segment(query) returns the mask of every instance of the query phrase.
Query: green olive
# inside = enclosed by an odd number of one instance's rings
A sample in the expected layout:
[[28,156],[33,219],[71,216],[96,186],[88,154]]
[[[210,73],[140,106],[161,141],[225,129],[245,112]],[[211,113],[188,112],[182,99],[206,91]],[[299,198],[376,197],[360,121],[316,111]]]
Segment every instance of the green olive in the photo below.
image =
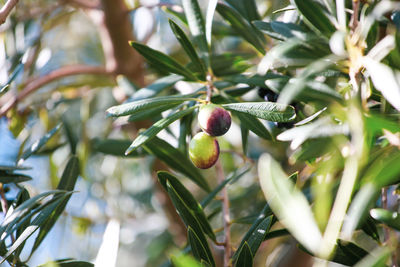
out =
[[201,169],[207,169],[211,167],[215,164],[218,159],[219,155],[219,145],[217,139],[203,132],[199,132],[192,139],[189,145],[189,156],[191,160],[195,166]]

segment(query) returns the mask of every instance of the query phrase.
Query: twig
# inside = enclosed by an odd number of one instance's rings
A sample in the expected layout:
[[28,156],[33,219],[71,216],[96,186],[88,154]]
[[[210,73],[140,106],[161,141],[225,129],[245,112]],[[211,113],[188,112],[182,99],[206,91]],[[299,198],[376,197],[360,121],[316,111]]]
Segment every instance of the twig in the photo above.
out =
[[360,3],[359,0],[353,0],[352,2],[353,12],[351,20],[351,29],[353,33],[358,25],[358,19],[359,7]]
[[[4,188],[2,183],[0,183],[0,201],[3,213],[4,213],[4,216],[6,216],[9,208],[6,197],[5,196]],[[12,232],[11,235],[11,239],[13,244],[15,242],[15,238]]]
[[8,0],[5,4],[0,10],[0,25],[4,23],[5,23],[6,20],[8,16],[14,7],[17,5],[18,1],[19,0]]
[[212,94],[214,87],[213,80],[212,82],[213,78],[212,74],[208,73],[206,77],[207,83],[206,85],[207,91],[206,101],[209,102],[211,101]]
[[[387,209],[388,205],[387,204],[387,189],[385,186],[383,189],[382,187],[381,194],[382,208],[385,209]],[[389,230],[385,225],[384,230],[384,242],[388,242],[390,234],[389,231]]]
[[[224,267],[228,267],[231,266],[230,260],[231,256],[231,247],[230,226],[230,220],[229,205],[230,207],[228,193],[226,185],[222,190],[222,196],[223,216],[224,232],[225,236],[224,245],[225,250],[224,253]],[[217,171],[218,182],[221,183],[224,181],[225,177],[222,165],[220,160],[218,160],[216,164],[216,173]]]
[[5,196],[3,184],[1,182],[0,184],[0,199],[2,210],[4,214],[7,214],[8,210],[8,204]]
[[30,81],[20,93],[16,96],[12,98],[6,103],[4,105],[0,110],[0,117],[3,116],[20,101],[38,89],[47,84],[61,78],[74,75],[84,74],[109,75],[113,73],[107,72],[104,67],[99,66],[77,65],[71,65],[69,66],[65,66],[53,71],[46,75],[41,77],[36,78]]

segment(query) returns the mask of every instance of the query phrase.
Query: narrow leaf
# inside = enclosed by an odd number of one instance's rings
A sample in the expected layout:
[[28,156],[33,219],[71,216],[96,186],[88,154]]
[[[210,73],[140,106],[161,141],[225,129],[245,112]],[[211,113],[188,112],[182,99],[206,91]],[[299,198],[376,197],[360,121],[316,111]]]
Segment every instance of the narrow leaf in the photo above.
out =
[[316,1],[312,0],[294,0],[295,5],[303,16],[307,24],[313,29],[315,29],[323,34],[328,37],[333,34],[336,30],[334,26],[323,9]]
[[[125,154],[126,149],[132,142],[131,140],[115,139],[105,139],[103,140],[96,138],[91,141],[93,151],[99,152],[110,155],[123,157]],[[129,154],[128,157],[142,157],[147,155],[147,153],[142,149],[137,149]]]
[[216,196],[227,184],[238,180],[239,179],[251,169],[251,166],[246,166],[244,167],[236,170],[231,174],[222,182],[211,192],[201,201],[201,205],[204,209]]
[[378,247],[370,254],[365,257],[355,265],[353,266],[356,267],[377,267],[386,266],[386,263],[389,258],[391,254],[390,248],[386,247]]
[[198,81],[194,74],[189,71],[189,70],[179,63],[172,58],[165,54],[151,48],[145,45],[136,42],[130,41],[130,45],[134,48],[147,60],[152,64],[162,68],[169,72],[181,75],[192,81]]
[[137,115],[143,112],[145,112],[151,109],[164,107],[166,106],[168,107],[172,105],[177,105],[182,103],[186,101],[193,100],[193,94],[191,95],[183,95],[165,96],[139,100],[130,102],[115,106],[111,107],[107,109],[106,113],[108,117],[117,117],[129,115]]
[[146,130],[140,133],[132,143],[125,153],[127,155],[138,148],[140,146],[144,144],[150,140],[155,136],[162,130],[172,123],[173,122],[192,112],[195,107],[191,107],[178,112],[171,115],[158,121],[152,126]]
[[183,77],[175,74],[174,74],[167,76],[163,77],[144,87],[136,91],[129,100],[130,101],[135,101],[145,99],[152,98],[158,94],[174,85],[177,82],[183,79]]
[[213,18],[215,13],[216,5],[217,7],[218,0],[210,0],[208,4],[206,16],[206,28],[205,26],[206,33],[206,37],[208,46],[211,47],[212,35]]
[[4,173],[0,171],[0,183],[5,184],[11,183],[15,183],[15,184],[31,180],[33,179],[29,176],[22,174],[14,173],[10,173],[6,172]]
[[246,102],[242,103],[234,103],[221,105],[226,109],[244,113],[263,119],[276,122],[287,122],[293,120],[296,116],[295,109],[291,106],[285,105],[272,102]]
[[225,3],[219,2],[216,9],[221,16],[228,21],[237,33],[239,34],[247,41],[257,49],[260,53],[265,54],[265,50],[263,45],[259,38],[255,28],[247,21],[235,10]]
[[206,191],[210,191],[210,188],[204,177],[196,167],[192,163],[188,158],[186,154],[182,153],[182,152],[171,145],[167,142],[159,138],[155,137],[150,141],[149,140],[143,148],[151,154],[152,154],[165,163],[170,167],[186,176]]
[[[212,229],[208,222],[203,210],[200,204],[196,200],[190,192],[180,183],[178,179],[169,173],[164,171],[162,171],[157,173],[160,180],[163,185],[169,192],[171,191],[175,197],[178,197],[179,199],[193,216],[194,216],[196,220],[200,225],[203,232],[208,235],[211,239],[216,240],[216,238]],[[196,233],[198,231],[195,229]]]
[[392,69],[388,66],[378,62],[366,56],[363,61],[364,65],[367,69],[371,77],[373,83],[376,89],[380,91],[387,101],[394,107],[398,110],[400,110],[400,72]]
[[379,208],[375,208],[375,209],[370,210],[370,214],[374,219],[383,223],[393,228],[398,231],[400,231],[400,218],[398,213],[383,209]]
[[174,21],[170,20],[169,19],[169,23],[172,30],[175,36],[180,43],[182,47],[191,60],[191,62],[195,67],[196,71],[200,73],[203,81],[204,80],[205,80],[207,70],[206,69],[203,63],[200,59],[192,44],[189,39],[184,32]]
[[[31,250],[31,254],[37,249],[54,225],[64,210],[70,198],[70,195],[63,199],[63,200],[56,208],[46,220],[41,227],[38,235],[35,240],[35,242]],[[68,191],[73,191],[79,174],[79,162],[77,157],[71,157],[66,166],[63,173],[60,181],[56,189]]]
[[207,43],[206,36],[205,24],[201,9],[197,0],[182,0],[182,5],[188,22],[189,28],[191,33],[194,38],[195,42],[199,48],[203,57],[207,57],[209,51]]
[[268,202],[281,223],[285,226],[298,241],[309,250],[315,253],[319,250],[322,239],[321,233],[316,223],[309,205],[306,198],[301,191],[297,190],[291,182],[287,178],[287,176],[280,167],[279,163],[274,160],[270,154],[263,154],[259,160],[258,172],[259,174],[261,187]]
[[252,267],[253,265],[253,255],[252,255],[250,247],[246,241],[243,246],[238,251],[238,255],[237,260],[235,266],[239,267]]
[[[189,226],[188,229],[188,240],[191,247],[192,252],[195,258],[200,261],[204,261],[213,266],[215,265],[210,249],[207,243],[202,243],[204,242],[204,238],[203,237],[203,242],[202,241],[193,229]],[[199,234],[202,235],[201,231]]]
[[242,127],[244,127],[248,129],[260,137],[269,140],[273,139],[273,137],[268,129],[256,118],[255,117],[245,113],[237,112],[233,112],[234,115],[239,118],[241,126]]
[[8,250],[7,254],[6,254],[0,262],[1,265],[11,254],[12,254],[18,249],[20,245],[24,243],[26,239],[30,237],[46,220],[49,215],[58,207],[63,200],[65,198],[59,198],[58,200],[49,205],[45,208],[43,210],[32,222],[30,226],[28,226],[25,230],[17,239]]

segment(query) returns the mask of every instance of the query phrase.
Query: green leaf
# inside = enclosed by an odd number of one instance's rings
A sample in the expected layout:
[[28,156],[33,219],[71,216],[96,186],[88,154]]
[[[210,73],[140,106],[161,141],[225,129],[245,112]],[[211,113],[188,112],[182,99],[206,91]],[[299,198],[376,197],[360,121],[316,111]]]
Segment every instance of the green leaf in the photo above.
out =
[[243,153],[245,155],[247,155],[248,147],[248,143],[249,129],[247,128],[243,125],[242,124],[240,128],[241,130],[242,147]]
[[252,267],[253,265],[253,255],[252,255],[250,247],[246,241],[243,246],[238,251],[238,255],[237,260],[235,266],[239,267]]
[[349,128],[347,124],[337,124],[326,117],[324,117],[316,121],[309,123],[305,125],[300,126],[289,129],[283,132],[277,136],[277,139],[281,141],[291,141],[290,147],[294,150],[301,146],[304,142],[311,139],[322,138],[343,134],[343,135],[347,135],[349,132]]
[[189,39],[184,32],[174,21],[170,20],[169,19],[169,23],[172,30],[175,36],[180,43],[182,47],[191,60],[191,62],[195,68],[197,72],[201,73],[201,79],[205,81],[206,77],[207,70],[203,63],[200,59],[192,44]]
[[159,107],[148,109],[141,112],[135,112],[135,114],[129,116],[128,121],[131,122],[139,121],[144,120],[152,120],[156,119],[161,116],[162,112],[176,107],[180,104],[173,103],[173,104],[159,106]]
[[162,119],[158,121],[152,126],[146,130],[140,133],[132,143],[125,153],[127,155],[138,148],[140,146],[144,144],[150,140],[155,136],[162,130],[172,123],[173,122],[179,119],[193,111],[196,107],[191,107],[178,112],[177,112]]
[[[250,248],[252,255],[255,255],[259,247],[264,240],[266,235],[269,231],[270,228],[272,224],[272,215],[263,219],[257,226],[251,233],[246,239],[242,241],[243,245],[247,244]],[[239,250],[241,250],[240,247]]]
[[9,212],[6,217],[3,221],[0,227],[0,235],[2,235],[6,229],[10,226],[14,226],[28,214],[38,205],[40,205],[40,202],[50,195],[54,195],[58,193],[59,193],[63,192],[59,190],[52,190],[54,191],[50,191],[42,193],[31,198],[24,202],[15,209],[14,210],[10,209]]
[[51,137],[53,137],[61,127],[61,124],[59,124],[51,130],[45,135],[41,138],[33,143],[28,149],[24,151],[19,161],[18,160],[18,165],[22,164],[23,162],[33,154],[35,153],[47,143]]
[[14,70],[8,79],[8,80],[4,85],[0,85],[0,96],[8,91],[9,87],[11,83],[17,76],[20,71],[24,69],[24,65],[23,63],[19,63],[15,68]]
[[273,137],[270,132],[258,119],[253,116],[249,115],[245,113],[237,112],[233,112],[234,115],[239,118],[241,126],[248,129],[260,137],[269,140],[273,139]]
[[107,109],[106,113],[108,117],[117,117],[131,115],[137,115],[143,112],[147,112],[151,109],[160,108],[165,106],[169,107],[172,105],[177,105],[182,103],[186,101],[193,100],[194,94],[189,95],[178,95],[157,97],[146,99],[138,100],[111,107]]
[[219,0],[210,0],[208,3],[207,11],[206,16],[206,24],[205,28],[206,34],[206,38],[208,46],[211,47],[212,37],[212,33],[213,19],[218,1]]
[[59,198],[55,201],[49,205],[44,208],[32,222],[30,226],[24,230],[24,232],[19,236],[8,250],[7,253],[0,262],[1,265],[9,256],[10,256],[24,243],[26,239],[30,237],[39,227],[43,225],[43,224],[51,214],[62,202],[68,195],[66,193],[63,197]]
[[259,15],[257,10],[256,1],[254,0],[226,0],[229,4],[237,10],[246,20],[250,22],[255,20],[259,20],[260,19],[260,15]]
[[[128,140],[112,139],[105,139],[103,140],[96,138],[91,141],[93,151],[100,152],[105,154],[117,156],[124,157],[125,155],[126,148],[130,145],[132,141]],[[143,149],[137,149],[129,154],[128,157],[142,157],[148,155]]]
[[68,116],[64,114],[64,115],[61,116],[61,119],[64,126],[64,128],[68,142],[70,146],[70,149],[72,154],[76,154],[76,148],[79,141],[79,139],[71,124],[72,124],[68,118]]
[[4,172],[0,171],[0,183],[5,184],[11,183],[15,183],[15,184],[31,180],[33,179],[29,176],[23,174],[13,173]]
[[387,210],[379,208],[375,208],[375,209],[370,210],[370,215],[376,220],[381,222],[398,231],[400,231],[400,218],[398,212],[394,212]]
[[[272,211],[269,205],[267,203],[263,209],[253,222],[251,227],[246,233],[243,238],[236,253],[234,254],[233,258],[239,257],[239,252],[246,243],[250,244],[251,251],[254,255],[258,249],[261,243],[264,239],[266,234],[271,226],[272,222]],[[261,234],[263,238],[261,240]]]
[[253,25],[266,34],[271,37],[279,40],[284,41],[291,38],[296,37],[300,38],[305,40],[307,37],[308,32],[307,34],[299,25],[292,23],[288,23],[277,21],[266,22],[264,21],[253,21]]
[[201,205],[204,209],[216,196],[228,183],[232,183],[238,180],[239,179],[251,169],[251,166],[246,166],[239,169],[237,169],[232,173],[222,182],[211,192],[201,201]]
[[[209,247],[207,243],[202,243],[204,242],[204,238],[203,237],[203,241],[189,225],[188,228],[188,241],[191,247],[192,252],[195,258],[199,261],[204,261],[210,265],[211,266],[215,266],[215,264]],[[202,231],[198,234],[202,235]]]
[[224,53],[216,55],[214,53],[211,57],[211,65],[213,73],[217,76],[224,76],[240,74],[252,66],[252,65],[249,61],[250,57],[251,58],[255,56],[253,54],[243,53]]
[[398,110],[400,110],[400,72],[393,69],[388,66],[378,62],[368,57],[363,58],[363,63],[371,77],[371,79],[376,89],[380,91],[387,101],[394,107]]
[[391,250],[387,247],[378,247],[370,254],[365,257],[355,265],[353,266],[356,267],[379,267],[386,266],[386,263],[389,258],[391,254]]
[[308,51],[300,50],[303,45],[303,41],[297,38],[291,38],[282,43],[275,46],[268,51],[264,57],[259,63],[257,72],[261,75],[265,75],[270,69],[286,68],[290,66],[293,67],[299,67],[304,66],[316,60],[317,56],[311,55]]
[[346,219],[343,224],[342,229],[342,235],[344,239],[350,239],[352,237],[353,233],[365,219],[368,210],[372,207],[379,196],[381,187],[377,187],[372,183],[367,183],[362,186],[360,190],[359,190],[351,203],[347,213]]
[[376,221],[370,216],[367,216],[366,220],[365,221],[361,226],[361,229],[368,235],[378,242],[380,242],[380,236],[376,225]]
[[136,91],[129,100],[130,101],[135,101],[145,99],[152,98],[163,91],[164,90],[169,88],[175,84],[177,82],[183,79],[183,77],[175,74],[171,74],[173,75],[166,76],[159,79],[155,81],[151,84]]
[[[208,222],[203,210],[200,204],[196,200],[193,196],[179,181],[176,177],[169,173],[164,171],[158,172],[158,177],[161,183],[169,194],[175,206],[186,225],[192,227],[196,233],[199,231],[196,227],[198,225],[200,226],[200,230],[214,240],[216,240],[215,235],[211,227]],[[196,222],[193,226],[191,221],[194,219]],[[181,211],[178,207],[182,207]]]
[[[195,42],[199,48],[201,52],[201,57],[207,57],[209,49],[207,43],[205,25],[204,19],[202,15],[202,12],[200,8],[197,0],[182,0],[182,4],[188,23],[190,31],[193,37]],[[208,67],[208,65],[206,59],[206,63]]]
[[305,101],[309,102],[314,100],[326,102],[335,101],[341,103],[343,99],[341,95],[333,89],[324,83],[309,79],[290,78],[287,76],[280,75],[282,76],[276,76],[265,81],[265,85],[273,91],[278,94],[286,90],[285,95],[283,101],[287,102],[296,99],[301,101]]
[[241,103],[236,103],[226,104],[222,105],[225,109],[248,114],[256,117],[270,121],[279,122],[287,122],[293,120],[296,116],[295,110],[292,106],[284,105],[272,102],[245,102]]
[[65,260],[61,261],[51,261],[37,267],[94,267],[94,264],[89,262],[73,260]]
[[219,2],[216,9],[221,16],[231,24],[235,31],[239,34],[247,41],[257,49],[260,53],[265,54],[264,46],[260,40],[259,34],[255,28],[247,21],[235,10],[225,3]]
[[297,189],[287,178],[287,176],[283,171],[279,163],[274,160],[270,154],[263,154],[259,160],[258,171],[261,187],[267,200],[275,214],[279,219],[279,220],[303,246],[314,253],[319,251],[322,240],[322,236],[313,216],[310,206],[302,192]]
[[171,145],[167,142],[159,138],[155,137],[150,141],[149,140],[143,148],[151,154],[152,154],[165,163],[170,167],[186,176],[206,191],[210,191],[210,188],[204,177],[196,167],[192,163],[188,158],[186,154],[182,153],[182,152]]
[[367,255],[368,255],[368,252],[357,245],[351,242],[346,242],[338,239],[337,244],[338,246],[336,250],[335,254],[333,258],[333,261],[350,266],[354,266],[357,262]]
[[[37,249],[54,225],[61,214],[64,210],[69,200],[71,195],[67,195],[61,202],[50,215],[46,218],[45,222],[41,225],[39,233],[35,240],[34,244],[31,250],[31,254]],[[58,190],[73,191],[79,174],[79,161],[77,157],[71,157],[68,162],[65,168],[60,181],[57,187]]]
[[289,231],[286,229],[278,229],[280,230],[276,230],[268,232],[265,236],[264,240],[267,240],[280,237],[288,235],[290,235]]
[[299,11],[303,16],[307,25],[321,33],[328,37],[330,37],[336,30],[336,29],[328,17],[328,16],[321,6],[317,2],[313,0],[294,0],[294,2]]
[[172,58],[165,54],[151,48],[145,45],[135,42],[131,41],[129,44],[134,48],[147,60],[152,64],[162,68],[166,71],[184,76],[189,80],[194,81],[198,80],[193,73],[192,73],[186,68]]

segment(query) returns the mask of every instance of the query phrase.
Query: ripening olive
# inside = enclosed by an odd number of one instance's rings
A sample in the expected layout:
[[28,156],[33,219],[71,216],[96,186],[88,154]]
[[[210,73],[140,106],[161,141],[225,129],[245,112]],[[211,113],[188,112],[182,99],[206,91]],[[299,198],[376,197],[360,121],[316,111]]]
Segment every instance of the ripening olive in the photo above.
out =
[[213,104],[206,104],[201,106],[198,115],[198,121],[200,126],[203,131],[212,136],[220,136],[225,134],[229,130],[231,123],[231,117],[230,113],[223,108],[217,105]]
[[203,132],[198,132],[192,139],[189,145],[189,156],[191,160],[195,166],[201,169],[207,169],[211,167],[215,164],[218,159],[219,155],[219,146],[218,142],[215,138],[210,136]]

